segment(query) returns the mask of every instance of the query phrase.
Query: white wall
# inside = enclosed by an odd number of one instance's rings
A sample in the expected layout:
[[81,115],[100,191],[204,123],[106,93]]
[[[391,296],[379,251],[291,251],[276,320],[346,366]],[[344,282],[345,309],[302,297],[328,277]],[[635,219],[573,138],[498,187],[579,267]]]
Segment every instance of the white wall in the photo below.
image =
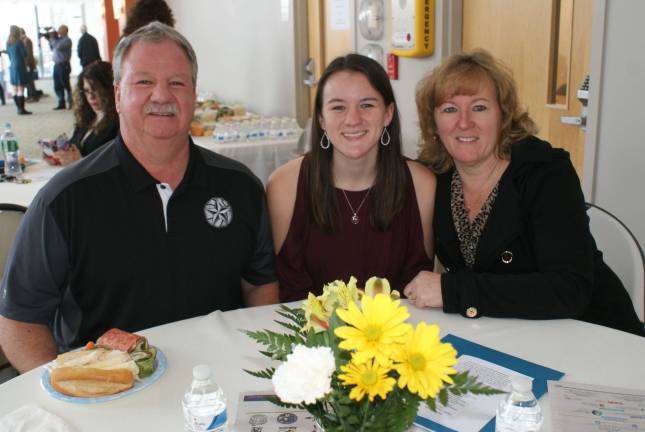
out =
[[[215,96],[225,102],[241,102],[252,112],[265,115],[295,116],[293,21],[292,0],[167,0],[176,18],[176,29],[189,39],[196,52],[199,64],[198,91],[212,91]],[[282,19],[285,9],[288,14]]]
[[604,52],[600,102],[598,139],[596,161],[594,202],[618,216],[632,231],[644,248],[645,246],[645,153],[645,129],[643,128],[645,92],[645,58],[643,54],[645,46],[645,28],[642,24],[642,19],[645,15],[645,2],[641,0],[623,0],[619,1],[607,1]]
[[[440,64],[443,58],[451,54],[456,42],[458,47],[461,43],[450,38],[451,30],[449,20],[461,2],[453,0],[436,0],[435,4],[436,8],[434,21],[435,47],[433,55],[427,57],[415,58],[399,57],[399,79],[391,81],[394,90],[402,125],[403,145],[404,154],[412,158],[416,158],[420,134],[415,99],[415,89],[418,82],[424,75]],[[386,56],[390,50],[389,41],[389,13],[386,15],[386,27],[383,38],[378,41],[368,41],[363,38],[357,28],[356,45],[356,51],[359,52],[366,43],[375,43],[381,45]],[[356,0],[357,10],[361,0]],[[389,2],[385,0],[386,10]]]
[[[226,101],[238,101],[243,103],[252,111],[267,115],[284,115],[295,116],[294,56],[292,0],[218,0],[214,2],[207,0],[167,0],[176,18],[176,28],[188,38],[196,50],[200,69],[198,84],[199,89],[213,91],[216,96]],[[437,0],[435,18],[435,50],[433,56],[421,58],[399,58],[399,80],[392,82],[402,121],[404,153],[411,157],[416,157],[419,134],[414,93],[416,84],[422,76],[440,63],[442,58],[450,54],[450,46],[459,46],[459,42],[449,38],[448,18],[455,13],[448,10],[461,4],[460,0]],[[382,45],[385,52],[389,51],[389,23],[382,40],[375,42]],[[289,6],[289,21],[282,21],[281,9],[285,4]],[[356,38],[357,52],[367,42],[357,33]]]

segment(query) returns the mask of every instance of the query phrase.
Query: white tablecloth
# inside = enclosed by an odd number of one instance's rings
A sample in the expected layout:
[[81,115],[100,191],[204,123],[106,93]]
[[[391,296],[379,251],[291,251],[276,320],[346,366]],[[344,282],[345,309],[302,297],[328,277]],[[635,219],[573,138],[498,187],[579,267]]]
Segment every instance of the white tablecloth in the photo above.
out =
[[269,140],[242,142],[222,143],[217,143],[210,137],[193,137],[193,141],[197,144],[218,153],[241,162],[249,168],[262,182],[265,185],[270,174],[277,168],[291,159],[297,156],[296,152],[297,148],[298,138],[296,137],[290,139],[280,140]]
[[62,167],[58,166],[51,166],[39,159],[34,165],[27,166],[23,174],[24,178],[31,180],[31,182],[26,184],[22,184],[4,181],[0,183],[0,202],[5,203],[18,204],[27,207],[31,202],[38,192]]
[[[142,332],[152,344],[158,346],[167,356],[167,370],[160,380],[141,392],[105,403],[85,405],[62,402],[51,397],[40,388],[41,367],[0,385],[0,417],[27,403],[34,403],[61,417],[78,430],[96,432],[181,431],[183,419],[180,400],[191,379],[191,370],[194,365],[202,363],[210,364],[217,380],[229,398],[229,417],[232,424],[236,417],[238,396],[240,392],[255,390],[270,390],[270,382],[246,374],[242,369],[258,369],[268,366],[267,359],[258,353],[259,346],[238,330],[243,329],[275,328],[276,306],[265,306],[221,313],[217,311],[208,315],[150,329]],[[563,379],[567,381],[641,389],[645,388],[645,338],[574,320],[531,321],[523,320],[483,318],[472,320],[434,310],[420,310],[410,306],[411,322],[423,321],[440,324],[442,334],[450,333],[533,362],[565,372]],[[548,394],[539,400],[545,412],[545,432],[551,431]]]

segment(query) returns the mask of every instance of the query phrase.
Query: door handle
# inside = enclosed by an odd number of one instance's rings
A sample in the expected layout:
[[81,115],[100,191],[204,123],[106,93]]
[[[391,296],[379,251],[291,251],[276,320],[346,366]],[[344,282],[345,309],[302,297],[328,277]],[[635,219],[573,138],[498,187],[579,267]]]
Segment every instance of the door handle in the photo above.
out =
[[564,124],[580,126],[583,130],[587,130],[586,129],[587,118],[588,112],[589,88],[590,76],[586,75],[580,87],[577,91],[577,97],[582,105],[582,109],[581,116],[561,116],[560,119],[561,123]]
[[587,120],[583,118],[578,116],[561,116],[560,119],[561,123],[571,125],[584,126]]

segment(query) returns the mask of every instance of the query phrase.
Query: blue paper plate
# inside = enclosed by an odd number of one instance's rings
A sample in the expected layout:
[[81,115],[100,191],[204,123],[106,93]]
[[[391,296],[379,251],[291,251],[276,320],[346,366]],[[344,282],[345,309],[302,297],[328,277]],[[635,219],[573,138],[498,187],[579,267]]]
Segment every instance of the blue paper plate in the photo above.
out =
[[50,371],[52,368],[52,362],[43,366],[43,372],[41,378],[41,385],[44,390],[54,398],[67,402],[82,404],[87,404],[104,402],[124,397],[142,390],[154,383],[162,376],[166,368],[166,358],[163,352],[157,348],[157,353],[155,361],[156,367],[152,375],[142,380],[135,380],[134,386],[130,389],[123,392],[112,395],[100,397],[76,397],[63,394],[54,389],[50,383]]

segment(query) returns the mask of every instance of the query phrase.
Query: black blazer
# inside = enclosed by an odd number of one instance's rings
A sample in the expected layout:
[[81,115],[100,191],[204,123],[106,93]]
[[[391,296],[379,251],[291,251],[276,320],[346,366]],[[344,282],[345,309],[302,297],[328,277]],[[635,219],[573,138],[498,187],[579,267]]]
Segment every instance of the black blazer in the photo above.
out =
[[77,127],[74,130],[69,142],[75,145],[79,148],[81,155],[84,157],[88,155],[99,147],[115,138],[117,136],[119,129],[119,122],[117,121],[105,128],[99,133],[92,132],[82,144],[80,143],[88,129],[81,129]]
[[77,46],[77,53],[81,64],[83,68],[96,61],[101,59],[98,45],[97,41],[93,36],[86,32],[79,39]]
[[638,320],[629,296],[618,278],[604,262],[590,232],[585,203],[579,180],[566,151],[552,148],[549,143],[532,136],[513,144],[510,164],[500,180],[498,194],[478,244],[473,269],[467,268],[463,259],[450,208],[450,186],[452,170],[438,176],[434,221],[436,255],[448,271],[441,277],[444,312],[457,312],[469,317],[485,316],[539,319],[575,318],[639,334],[643,333],[643,326]]

